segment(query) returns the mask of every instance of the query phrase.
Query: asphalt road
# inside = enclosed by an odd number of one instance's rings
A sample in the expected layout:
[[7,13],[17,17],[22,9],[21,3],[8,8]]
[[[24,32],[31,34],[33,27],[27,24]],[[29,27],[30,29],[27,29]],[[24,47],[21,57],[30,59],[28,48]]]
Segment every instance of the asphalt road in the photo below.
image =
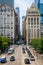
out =
[[[26,58],[29,58],[27,52],[24,54],[22,52],[22,46],[20,44],[19,46],[15,45],[16,46],[12,46],[10,47],[14,47],[15,52],[13,54],[15,58],[15,61],[11,62],[10,59],[10,57],[12,54],[11,55],[7,54],[2,54],[0,57],[5,55],[7,59],[7,62],[2,64],[0,62],[0,65],[26,65],[24,62],[25,57]],[[34,61],[30,61],[31,64],[27,64],[30,65],[40,65],[40,64],[37,60],[37,59]]]

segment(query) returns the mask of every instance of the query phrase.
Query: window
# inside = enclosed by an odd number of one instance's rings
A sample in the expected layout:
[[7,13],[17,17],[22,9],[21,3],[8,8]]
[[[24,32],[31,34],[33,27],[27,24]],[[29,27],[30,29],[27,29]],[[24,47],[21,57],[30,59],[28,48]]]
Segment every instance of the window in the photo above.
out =
[[10,29],[10,27],[7,27],[7,29]]
[[39,18],[37,18],[37,26],[39,23]]
[[10,11],[13,12],[13,10]]
[[28,18],[28,23],[30,26],[30,18]]
[[8,7],[8,12],[10,12],[10,9]]
[[4,12],[6,12],[7,11],[5,7]]
[[10,36],[10,33],[7,33],[7,36]]
[[13,29],[13,27],[10,28]]
[[33,28],[33,26],[30,27]]
[[33,18],[31,18],[31,25],[33,25]]
[[39,26],[36,27],[39,28]]
[[36,25],[36,18],[34,18],[34,25]]
[[31,30],[29,28],[28,31],[28,38],[30,38],[31,32],[30,34]]
[[31,35],[33,38],[33,29],[31,29]]
[[3,12],[3,9],[1,9],[1,12]]
[[10,15],[7,15],[8,18]]
[[13,24],[12,21],[11,24]]
[[36,28],[36,26],[33,27]]
[[30,28],[30,26],[27,27]]
[[37,37],[39,37],[39,29],[37,29]]
[[34,29],[34,37],[36,37],[36,29]]

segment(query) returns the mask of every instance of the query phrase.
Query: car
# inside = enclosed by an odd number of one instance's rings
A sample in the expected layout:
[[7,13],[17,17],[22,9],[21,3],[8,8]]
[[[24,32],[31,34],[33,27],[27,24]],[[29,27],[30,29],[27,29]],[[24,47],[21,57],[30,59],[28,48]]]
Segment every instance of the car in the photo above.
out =
[[5,63],[6,61],[6,57],[4,55],[1,59],[0,63],[1,61],[1,63]]
[[15,61],[15,57],[13,56],[11,56],[10,59],[10,61]]
[[23,53],[25,53],[25,50],[23,50]]
[[9,48],[8,50],[8,54],[12,54],[14,51],[14,49],[13,48]]
[[25,64],[30,64],[30,63],[29,59],[25,59],[24,63],[25,61]]
[[0,59],[0,64],[1,62],[1,57]]
[[28,53],[29,57],[31,57],[33,55],[30,53]]
[[28,51],[28,48],[26,46],[26,51]]
[[29,49],[27,52],[28,53],[30,53]]
[[33,57],[31,54],[30,59],[31,61],[35,61],[34,55]]

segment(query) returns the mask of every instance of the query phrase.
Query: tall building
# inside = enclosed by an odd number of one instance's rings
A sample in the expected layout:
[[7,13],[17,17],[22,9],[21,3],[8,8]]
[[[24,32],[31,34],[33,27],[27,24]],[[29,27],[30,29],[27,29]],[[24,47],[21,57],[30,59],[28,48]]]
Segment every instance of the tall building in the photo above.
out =
[[[42,24],[43,22],[43,0],[35,0],[36,9],[37,8],[38,8],[40,12],[40,24]],[[41,32],[42,32],[42,31],[41,30]]]
[[25,35],[27,44],[27,46],[29,42],[30,44],[31,40],[31,39],[36,38],[40,38],[41,37],[40,32],[40,14],[38,9],[36,8],[34,2],[29,9],[27,9],[25,21],[24,20],[25,28],[24,26]]
[[18,35],[20,35],[20,11],[19,7],[16,7],[15,10],[18,15]]
[[41,23],[41,37],[43,37],[43,23]]
[[35,0],[36,9],[37,8],[38,8],[40,12],[40,23],[43,22],[43,0]]
[[[18,29],[17,25],[18,26],[17,16],[14,9],[10,6],[5,4],[4,4],[0,6],[0,36],[4,36],[8,37],[11,41],[11,43],[14,43],[15,39],[15,38],[18,33],[16,30],[18,30],[17,27]],[[16,34],[16,32],[17,32],[17,33]]]
[[0,6],[2,4],[6,4],[14,8],[14,0],[0,0]]
[[22,16],[22,34],[24,37],[24,21],[26,16]]

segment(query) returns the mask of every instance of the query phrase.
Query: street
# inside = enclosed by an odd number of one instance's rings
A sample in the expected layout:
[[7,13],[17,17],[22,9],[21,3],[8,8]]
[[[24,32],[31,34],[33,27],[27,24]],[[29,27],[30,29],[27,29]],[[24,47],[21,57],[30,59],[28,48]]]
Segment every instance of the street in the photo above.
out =
[[[7,62],[5,63],[0,63],[0,65],[26,65],[24,61],[25,58],[29,58],[28,54],[26,53],[28,52],[24,53],[22,51],[22,45],[17,46],[16,44],[15,46],[13,46],[15,50],[15,52],[14,53],[10,55],[8,54],[4,54],[0,55],[0,57],[5,55],[7,60]],[[41,65],[39,61],[38,62],[36,58],[35,57],[35,61],[30,61],[30,64],[27,65]],[[14,55],[15,59],[15,61],[10,61],[10,56],[13,55]]]

